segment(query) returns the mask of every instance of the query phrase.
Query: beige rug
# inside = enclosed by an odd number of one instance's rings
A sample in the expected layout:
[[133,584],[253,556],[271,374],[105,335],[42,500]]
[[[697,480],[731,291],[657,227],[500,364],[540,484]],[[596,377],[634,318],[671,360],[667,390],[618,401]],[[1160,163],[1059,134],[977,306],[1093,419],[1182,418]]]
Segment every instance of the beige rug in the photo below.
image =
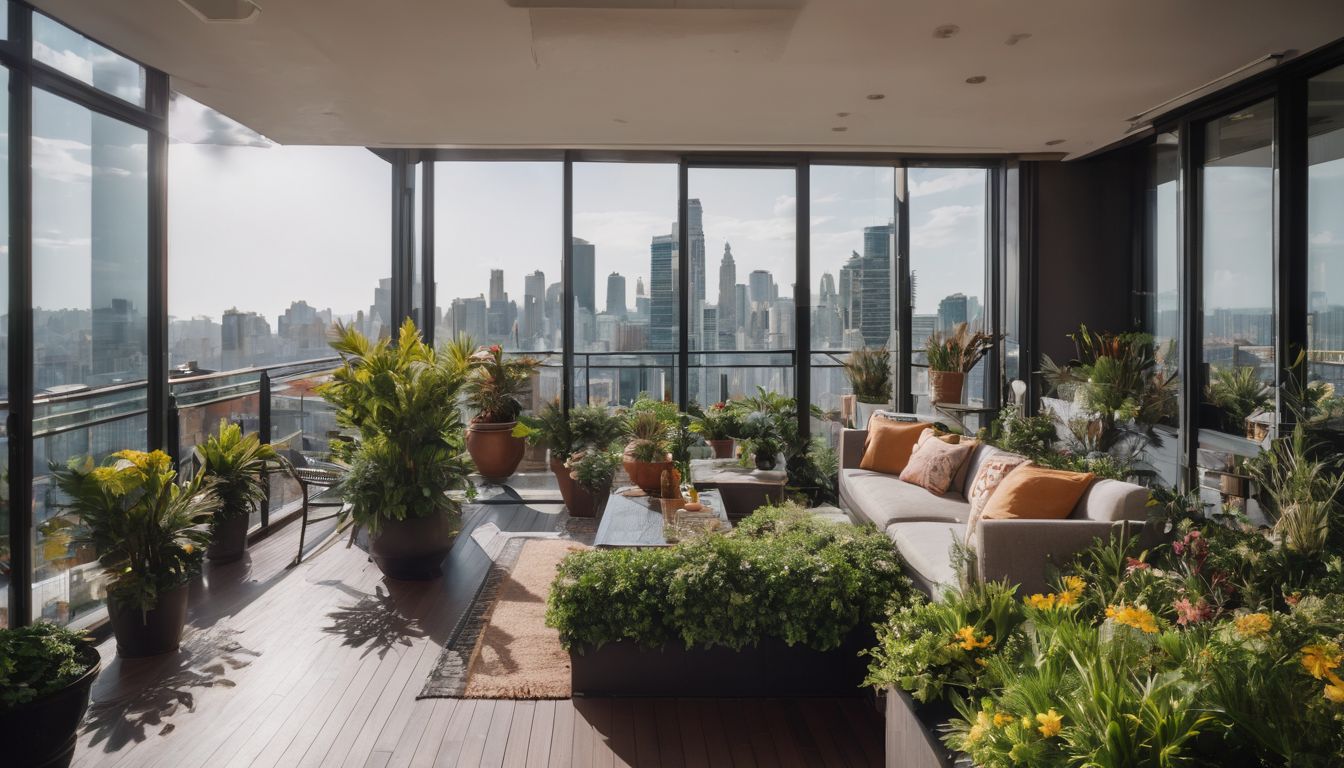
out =
[[553,539],[531,539],[524,543],[513,568],[500,583],[495,601],[486,618],[486,623],[470,659],[465,690],[461,695],[466,698],[563,699],[571,696],[569,654],[561,648],[557,631],[545,625],[546,600],[560,560],[571,551],[583,547],[573,541]]

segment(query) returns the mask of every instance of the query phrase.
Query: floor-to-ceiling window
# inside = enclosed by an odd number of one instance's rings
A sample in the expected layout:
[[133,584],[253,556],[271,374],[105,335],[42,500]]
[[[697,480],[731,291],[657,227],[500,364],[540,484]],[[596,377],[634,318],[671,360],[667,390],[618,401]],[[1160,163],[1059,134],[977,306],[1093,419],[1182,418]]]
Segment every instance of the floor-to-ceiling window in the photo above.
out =
[[[643,393],[657,399],[676,400],[678,284],[675,278],[679,251],[675,248],[679,167],[668,163],[618,163],[582,162],[573,165],[573,298],[574,348],[573,401],[611,406],[628,405]],[[547,288],[546,321],[559,328],[561,282],[558,274]]]
[[1326,399],[1334,401],[1344,393],[1344,98],[1344,67],[1338,67],[1312,78],[1308,83],[1307,160],[1308,335],[1309,377]]
[[[1141,304],[1145,327],[1153,337],[1153,352],[1163,377],[1174,377],[1179,368],[1180,314],[1180,231],[1178,225],[1180,208],[1179,143],[1177,133],[1161,133],[1147,150],[1147,160],[1144,214],[1146,218],[1144,280]],[[1175,486],[1179,477],[1178,409],[1172,409],[1170,417],[1155,429],[1156,438],[1146,448],[1147,460],[1165,484]]]
[[[12,577],[9,566],[11,562],[9,529],[10,523],[9,492],[10,474],[7,468],[0,475],[0,560],[6,567],[0,569],[0,629],[10,625],[9,608],[9,588]],[[0,419],[7,419],[10,388],[8,363],[9,337],[9,268],[10,252],[7,246],[0,261],[0,312],[6,321],[0,324],[0,404]],[[0,243],[9,244],[9,185],[0,182]],[[8,136],[0,144],[0,179],[8,179],[9,169]],[[8,461],[9,437],[7,429],[0,436],[0,461]],[[9,99],[0,99],[0,125],[9,125]],[[0,93],[8,93],[10,76],[8,69],[0,68]],[[0,18],[6,18],[6,13],[0,12]],[[0,11],[8,11],[1,4]]]

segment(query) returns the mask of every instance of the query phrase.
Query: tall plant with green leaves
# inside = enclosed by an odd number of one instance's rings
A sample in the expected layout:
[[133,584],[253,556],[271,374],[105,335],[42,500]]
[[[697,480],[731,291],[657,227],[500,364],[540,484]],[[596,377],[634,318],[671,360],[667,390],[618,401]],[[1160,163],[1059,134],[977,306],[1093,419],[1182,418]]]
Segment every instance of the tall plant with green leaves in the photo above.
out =
[[460,514],[460,503],[448,495],[453,489],[475,494],[469,475],[472,466],[465,451],[464,428],[457,403],[466,371],[450,354],[439,355],[423,341],[414,323],[408,319],[401,327],[395,347],[387,340],[371,341],[351,327],[338,326],[332,346],[341,357],[342,365],[318,391],[334,408],[339,425],[355,432],[355,439],[333,444],[333,453],[350,464],[350,470],[338,487],[356,521],[376,533],[383,521]]
[[927,363],[930,371],[969,373],[995,344],[995,336],[980,330],[971,330],[968,322],[957,323],[949,333],[936,332],[928,338],[925,348]]
[[161,451],[146,452],[127,450],[110,455],[100,466],[90,457],[76,457],[63,466],[52,464],[51,471],[56,486],[66,497],[61,514],[43,524],[48,547],[62,549],[70,544],[92,545],[108,579],[108,596],[121,605],[147,611],[154,608],[161,594],[185,584],[200,568],[202,553],[209,541],[208,524],[221,505],[210,480],[201,473],[185,484],[178,484],[171,457]]
[[562,461],[567,457],[588,447],[605,446],[620,438],[624,432],[624,424],[621,418],[606,408],[598,405],[582,405],[571,408],[567,416],[559,401],[552,401],[541,408],[536,416],[525,419],[529,428],[527,438],[532,444],[548,447],[553,457]]
[[1234,366],[1213,369],[1206,390],[1206,397],[1209,403],[1221,409],[1226,420],[1227,429],[1241,430],[1247,418],[1268,406],[1272,399],[1272,389],[1261,379],[1258,369],[1252,366]]
[[468,406],[476,412],[472,422],[493,423],[505,423],[517,421],[524,408],[519,398],[530,389],[532,375],[540,365],[540,361],[531,357],[507,358],[500,344],[480,348],[469,358],[463,393]]
[[857,400],[864,403],[883,404],[891,402],[893,396],[891,382],[891,354],[886,346],[874,348],[862,348],[852,351],[843,366],[843,370]]
[[257,434],[244,435],[240,426],[221,419],[218,432],[194,448],[195,459],[203,474],[212,481],[210,486],[222,505],[212,520],[218,522],[249,514],[267,497],[267,472],[272,469],[289,470],[289,464],[270,444],[262,443]]

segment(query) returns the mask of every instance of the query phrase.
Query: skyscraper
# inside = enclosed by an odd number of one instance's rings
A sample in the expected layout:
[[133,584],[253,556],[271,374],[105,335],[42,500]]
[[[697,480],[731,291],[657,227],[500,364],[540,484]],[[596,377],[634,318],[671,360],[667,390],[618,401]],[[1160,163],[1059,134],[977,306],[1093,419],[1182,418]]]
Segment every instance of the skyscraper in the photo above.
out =
[[718,299],[716,319],[720,337],[718,349],[733,349],[736,326],[736,268],[730,245],[726,242],[719,270]]
[[574,236],[571,247],[571,256],[574,262],[573,269],[574,290],[576,306],[586,308],[591,314],[596,314],[595,293],[595,246],[587,241]]
[[544,303],[546,287],[545,276],[542,271],[538,270],[525,276],[525,283],[523,313],[523,335],[530,342],[540,339],[543,335],[545,330],[544,317]]
[[607,278],[606,313],[623,317],[627,313],[626,302],[626,279],[618,273],[612,272]]
[[937,320],[939,332],[948,333],[958,324],[968,322],[968,297],[962,293],[956,293],[946,297],[940,301]]
[[748,282],[749,300],[754,304],[764,304],[770,302],[772,298],[772,277],[769,271],[761,269],[751,271]]
[[839,269],[839,283],[838,287],[839,307],[842,325],[845,330],[854,329],[861,327],[861,303],[860,299],[862,292],[861,276],[862,272],[862,259],[857,252],[852,252],[850,257],[844,265]]
[[689,279],[691,295],[689,303],[692,323],[690,334],[693,346],[699,346],[701,338],[702,309],[706,296],[706,264],[705,241],[703,226],[703,210],[699,199],[688,199]]
[[894,231],[893,224],[865,227],[861,277],[862,291],[860,302],[862,315],[860,324],[866,343],[870,346],[886,345],[893,331],[892,317],[891,256],[891,242]]
[[650,288],[651,292],[650,313],[650,347],[654,350],[676,350],[679,344],[677,329],[677,302],[676,298],[678,247],[675,224],[672,234],[656,236],[652,239],[651,250]]
[[507,301],[507,295],[504,288],[504,273],[502,269],[490,269],[489,294],[489,300],[491,304],[503,301]]
[[643,277],[638,277],[636,284],[636,305],[635,310],[637,315],[647,319],[650,311],[650,299],[647,293],[645,283]]

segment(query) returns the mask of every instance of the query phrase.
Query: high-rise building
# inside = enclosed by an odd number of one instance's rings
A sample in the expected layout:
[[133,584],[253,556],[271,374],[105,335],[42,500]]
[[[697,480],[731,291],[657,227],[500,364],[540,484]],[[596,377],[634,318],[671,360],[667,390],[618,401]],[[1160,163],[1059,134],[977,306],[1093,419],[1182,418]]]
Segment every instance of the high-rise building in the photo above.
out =
[[221,323],[221,350],[223,370],[233,370],[267,362],[271,332],[269,324],[261,316],[254,312],[242,312],[234,308],[223,312]]
[[765,304],[770,302],[772,297],[772,286],[773,278],[769,271],[761,269],[751,271],[748,279],[749,299],[753,304]]
[[718,322],[718,308],[713,306],[702,306],[702,339],[700,348],[706,351],[714,351],[719,349],[719,342],[720,338]]
[[504,271],[501,269],[491,269],[489,283],[489,300],[491,304],[501,301],[507,301],[507,296],[504,286]]
[[894,329],[892,321],[891,245],[894,228],[892,224],[865,227],[861,276],[862,292],[860,299],[861,311],[860,327],[868,346],[887,345]]
[[737,327],[736,300],[736,268],[730,244],[726,242],[719,270],[718,299],[716,321],[718,325],[720,338],[718,348],[723,349],[731,349],[734,345],[735,332]]
[[689,279],[691,296],[689,302],[691,318],[690,338],[693,346],[699,346],[702,334],[701,322],[702,316],[701,310],[706,300],[706,269],[705,237],[703,226],[703,210],[699,199],[689,199],[688,204],[688,243]]
[[447,318],[449,335],[450,339],[465,335],[479,342],[487,337],[487,303],[484,295],[470,298],[457,298],[453,300]]
[[923,350],[928,340],[937,329],[938,317],[933,314],[914,314],[911,319],[911,345],[913,350]]
[[618,273],[612,272],[607,278],[606,313],[618,316],[623,316],[627,313],[626,298],[626,279]]
[[938,330],[943,333],[949,333],[958,324],[968,322],[968,300],[966,295],[962,293],[955,293],[944,298],[940,301],[937,318]]
[[596,314],[595,293],[595,247],[592,243],[577,237],[573,237],[571,245],[571,256],[573,260],[573,272],[574,290],[576,306],[586,308],[591,314]]
[[544,316],[544,303],[546,287],[545,276],[542,271],[538,270],[525,276],[523,315],[523,336],[530,344],[538,341],[543,337],[545,329]]
[[650,311],[650,299],[647,293],[643,277],[638,277],[636,284],[636,302],[635,311],[637,315],[646,319],[648,318]]
[[857,252],[851,252],[851,256],[839,270],[838,298],[841,319],[843,326],[846,330],[859,328],[861,324],[861,302],[862,286],[861,282],[862,266],[862,259]]
[[677,319],[677,289],[678,247],[675,223],[672,234],[655,236],[651,244],[650,290],[650,349],[661,351],[677,349],[679,345]]

